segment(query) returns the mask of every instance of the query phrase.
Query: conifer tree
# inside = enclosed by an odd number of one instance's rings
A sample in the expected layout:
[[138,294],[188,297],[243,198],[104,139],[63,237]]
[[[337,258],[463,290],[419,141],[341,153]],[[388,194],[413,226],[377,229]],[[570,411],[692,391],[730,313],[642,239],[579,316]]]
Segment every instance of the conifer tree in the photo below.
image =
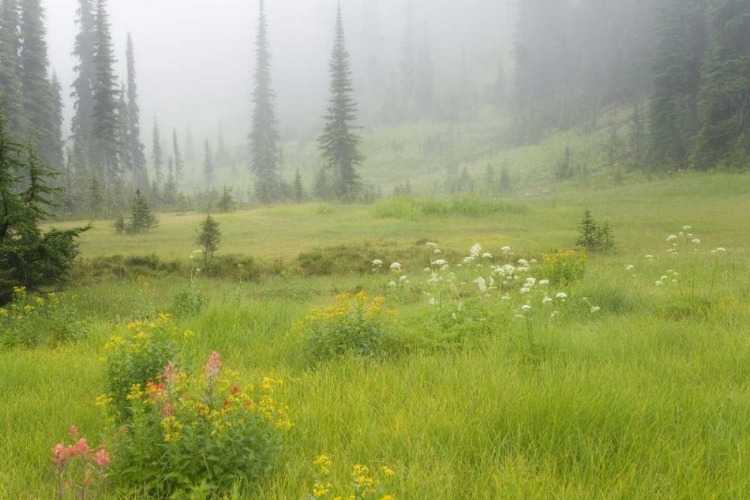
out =
[[220,225],[208,213],[206,220],[200,224],[200,231],[196,241],[201,247],[204,263],[204,267],[207,273],[210,274],[214,254],[218,249],[218,245],[221,241],[221,236]]
[[700,108],[702,127],[697,146],[696,167],[705,170],[720,162],[724,162],[733,167],[745,167],[750,156],[750,1],[714,0],[710,9],[710,48],[703,64],[703,83],[700,96]]
[[176,127],[173,131],[173,135],[172,139],[173,145],[173,150],[175,165],[175,182],[178,189],[184,179],[184,164],[178,141]]
[[341,201],[350,202],[356,200],[361,188],[356,168],[361,164],[363,157],[359,150],[360,138],[355,132],[353,123],[356,118],[356,104],[352,96],[353,88],[352,84],[349,53],[346,51],[342,10],[339,2],[338,8],[334,42],[329,69],[331,79],[329,105],[325,128],[319,139],[319,146],[325,166],[333,175],[333,189],[335,197]]
[[113,68],[115,60],[112,45],[109,19],[106,9],[106,0],[96,0],[96,10],[93,51],[94,80],[93,85],[92,150],[91,158],[96,166],[100,169],[106,191],[110,189],[119,175],[118,152],[118,119],[117,115],[118,101],[118,90]]
[[164,161],[160,131],[156,115],[154,118],[154,125],[152,137],[152,159],[155,175],[154,183],[158,190],[163,181],[163,173]]
[[170,157],[167,163],[167,179],[164,187],[163,202],[168,206],[173,206],[177,200],[177,189],[174,162],[172,158]]
[[208,187],[212,186],[215,180],[215,169],[212,149],[210,144],[208,140],[205,141],[204,156],[204,179]]
[[301,204],[305,197],[304,189],[299,168],[297,168],[295,174],[293,189],[294,201]]
[[236,206],[236,203],[233,196],[231,188],[224,185],[222,195],[217,204],[217,208],[222,212],[226,213],[235,210]]
[[53,115],[51,136],[54,140],[52,151],[54,156],[52,165],[56,166],[60,172],[64,171],[65,163],[63,131],[64,121],[64,106],[62,92],[62,86],[58,78],[56,73],[53,73],[51,84],[53,101]]
[[17,140],[25,140],[28,127],[24,106],[23,93],[20,72],[19,54],[20,50],[20,35],[19,28],[20,24],[18,0],[2,0],[0,7],[0,98],[3,103],[3,111],[8,123],[6,132],[10,138]]
[[267,204],[275,201],[278,195],[279,180],[278,169],[278,145],[280,138],[278,133],[274,107],[274,94],[271,88],[271,57],[268,38],[268,29],[264,6],[264,0],[259,0],[260,12],[256,43],[255,85],[252,98],[254,106],[252,121],[252,130],[250,136],[250,148],[252,153],[251,168],[256,177],[255,186],[257,199],[262,204]]
[[77,58],[77,65],[75,69],[77,75],[73,85],[74,108],[75,112],[72,122],[73,156],[76,168],[80,173],[87,172],[92,164],[93,90],[95,79],[94,58],[95,18],[92,0],[79,0],[79,7],[77,12],[79,31],[76,37],[73,55]]
[[128,154],[132,163],[133,182],[136,188],[143,189],[148,187],[148,177],[146,165],[145,147],[141,140],[140,117],[140,108],[138,102],[138,96],[134,50],[134,45],[132,37],[128,32],[127,39],[127,50],[126,54],[127,70],[127,121],[128,127],[127,146]]
[[133,159],[130,155],[130,149],[128,148],[129,140],[129,121],[126,97],[126,89],[123,81],[120,88],[118,104],[118,152],[120,165],[124,174],[134,176],[134,166]]
[[146,197],[141,194],[140,190],[136,190],[135,195],[131,202],[131,207],[129,219],[126,228],[126,232],[138,233],[147,231],[158,226],[158,219],[153,213]]
[[59,150],[60,146],[59,142],[54,136],[54,129],[55,111],[52,85],[48,77],[48,71],[49,65],[44,22],[45,18],[43,9],[40,0],[22,0],[21,20],[20,33],[22,42],[20,54],[21,80],[25,113],[39,149],[39,155],[43,162],[61,171],[63,165],[53,163],[60,157]]

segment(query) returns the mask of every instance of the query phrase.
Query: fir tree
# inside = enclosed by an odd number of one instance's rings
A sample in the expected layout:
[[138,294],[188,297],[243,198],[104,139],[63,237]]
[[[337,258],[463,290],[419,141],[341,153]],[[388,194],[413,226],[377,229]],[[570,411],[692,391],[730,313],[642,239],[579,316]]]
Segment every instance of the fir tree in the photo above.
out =
[[4,114],[8,122],[6,132],[10,138],[17,140],[25,140],[28,127],[24,106],[23,93],[20,72],[20,64],[18,56],[20,51],[20,37],[19,28],[20,24],[19,11],[17,0],[2,0],[0,7],[0,100],[2,100]]
[[56,73],[53,73],[52,81],[53,113],[51,136],[54,140],[52,150],[53,156],[53,160],[52,164],[62,172],[65,168],[64,141],[63,137],[64,115],[64,106],[62,92],[62,86],[58,78]]
[[352,96],[353,89],[351,77],[350,58],[345,46],[343,19],[340,3],[339,3],[336,23],[334,45],[332,50],[329,68],[331,79],[329,104],[324,131],[319,140],[319,145],[326,168],[333,172],[333,189],[335,197],[341,201],[350,202],[357,198],[361,187],[355,168],[362,163],[363,157],[359,150],[360,137],[354,132],[353,122],[356,118],[356,104]]
[[[12,299],[14,287],[22,286],[31,292],[65,284],[74,260],[78,254],[77,237],[89,227],[79,228],[62,231],[53,229],[45,233],[38,226],[52,216],[48,211],[53,205],[53,199],[58,197],[59,188],[49,186],[56,172],[48,168],[41,162],[33,148],[25,148],[8,138],[4,116],[0,113],[0,289],[0,307]],[[18,190],[20,176],[26,179],[24,191]]]
[[133,184],[136,188],[141,189],[148,187],[148,177],[146,165],[145,147],[141,140],[140,117],[140,108],[138,102],[138,94],[136,76],[136,71],[133,39],[128,32],[126,57],[127,65],[127,121],[128,125],[127,146],[128,154],[132,163]]
[[137,190],[131,202],[130,214],[126,228],[126,232],[139,233],[147,231],[158,226],[158,219],[153,213],[146,197],[141,194],[140,190]]
[[224,184],[222,195],[218,202],[217,207],[219,211],[225,213],[233,211],[236,207],[236,203],[233,196],[231,189]]
[[297,203],[301,203],[304,201],[305,195],[304,189],[299,168],[297,168],[295,174],[293,189],[294,201]]
[[155,115],[154,120],[154,124],[152,136],[152,159],[155,175],[155,184],[158,190],[162,183],[164,178],[163,172],[164,162],[161,135],[157,119]]
[[178,189],[184,179],[184,164],[181,152],[179,146],[177,134],[176,129],[173,129],[173,135],[172,139],[173,145],[173,150],[175,165],[175,179],[176,185]]
[[109,20],[106,8],[106,0],[97,0],[96,7],[93,53],[94,79],[93,86],[92,149],[91,158],[101,171],[106,191],[115,184],[115,179],[119,176],[118,153],[118,119],[117,115],[118,101],[118,90],[113,68],[115,60],[112,45]]
[[119,162],[122,168],[123,172],[133,176],[134,174],[134,164],[128,147],[129,141],[129,123],[125,84],[122,82],[118,103],[118,146]]
[[278,149],[279,137],[274,108],[274,94],[271,88],[271,59],[267,29],[267,21],[264,8],[264,0],[259,0],[260,14],[256,42],[256,52],[255,85],[252,98],[254,106],[250,139],[250,148],[252,152],[251,168],[256,177],[255,186],[257,200],[264,205],[276,200],[279,182],[278,169]]
[[55,125],[55,111],[52,85],[48,79],[48,69],[49,65],[44,22],[45,18],[43,9],[40,0],[22,0],[21,21],[20,33],[22,42],[20,54],[21,80],[24,101],[25,113],[39,149],[39,155],[44,163],[62,171],[62,165],[53,163],[59,158],[59,140],[54,137]]
[[95,80],[94,57],[95,19],[92,0],[79,0],[78,17],[79,32],[76,37],[74,50],[73,54],[78,62],[75,68],[77,76],[73,84],[74,114],[72,122],[72,130],[74,161],[77,169],[86,172],[92,164],[91,152],[92,140],[93,98],[93,89]]
[[705,170],[723,161],[733,166],[745,167],[750,156],[750,1],[714,0],[710,10],[710,48],[703,64],[703,83],[700,96],[700,108],[702,127],[696,152],[697,168]]
[[99,173],[95,171],[92,175],[89,186],[88,200],[89,204],[89,210],[94,217],[101,217],[105,206],[105,198],[102,184],[100,180]]
[[207,139],[205,143],[204,154],[204,178],[206,183],[208,187],[212,186],[215,180],[215,169],[212,149],[210,144]]
[[206,220],[200,224],[200,231],[196,241],[201,247],[204,263],[204,267],[207,274],[211,274],[211,267],[214,254],[218,249],[218,245],[221,241],[221,233],[219,227],[220,225],[208,213]]
[[173,159],[170,157],[167,163],[167,179],[164,187],[163,202],[168,206],[173,206],[177,200],[177,190],[174,163]]

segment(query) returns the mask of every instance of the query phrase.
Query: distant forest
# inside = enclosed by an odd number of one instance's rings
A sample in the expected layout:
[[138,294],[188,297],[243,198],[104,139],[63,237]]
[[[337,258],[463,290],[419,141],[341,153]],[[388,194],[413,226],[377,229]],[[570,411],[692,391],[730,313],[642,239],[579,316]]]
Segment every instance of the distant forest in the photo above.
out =
[[[352,76],[344,44],[343,25],[337,26],[337,48],[347,60],[340,76],[368,83],[356,96],[367,101],[363,107],[381,110],[368,126],[382,126],[422,120],[439,121],[471,120],[474,110],[481,105],[511,119],[508,134],[513,145],[533,144],[553,133],[577,127],[593,131],[604,112],[617,111],[629,122],[631,167],[646,170],[742,168],[750,163],[750,0],[525,0],[519,2],[512,61],[498,61],[497,79],[480,90],[469,74],[463,55],[457,85],[441,86],[436,82],[435,65],[427,31],[420,29],[409,0],[398,67],[388,68],[371,59],[361,75]],[[42,0],[2,0],[0,6],[0,97],[10,136],[18,142],[34,142],[42,160],[60,173],[59,182],[66,190],[62,208],[70,212],[116,213],[137,188],[148,193],[157,206],[175,205],[180,201],[185,163],[200,162],[189,131],[181,145],[176,129],[164,135],[154,122],[149,159],[142,138],[134,43],[127,39],[127,75],[117,76],[114,70],[114,54],[106,0],[79,0],[77,36],[71,43],[77,62],[72,89],[64,89],[54,74],[50,74]],[[256,78],[261,78],[260,100],[256,81],[255,118],[248,117],[248,144],[231,153],[220,136],[216,149],[206,140],[203,159],[208,189],[215,162],[231,163],[233,168],[251,169],[263,186],[256,202],[275,203],[293,191],[278,175],[284,152],[278,152],[273,86],[268,69],[274,51],[265,37],[266,17],[257,43],[265,60],[256,60]],[[332,165],[331,175],[346,171],[355,183],[354,167],[362,157],[353,149],[345,155],[353,165]],[[70,127],[63,122],[63,95],[71,91],[75,105]],[[331,197],[353,201],[357,192],[340,186],[331,191]],[[352,81],[339,81],[338,93],[351,100]],[[347,125],[357,122],[356,103],[347,101]],[[253,141],[273,150],[252,150]],[[343,161],[328,151],[327,162]],[[260,156],[271,162],[259,167]],[[274,130],[265,136],[265,126]]]

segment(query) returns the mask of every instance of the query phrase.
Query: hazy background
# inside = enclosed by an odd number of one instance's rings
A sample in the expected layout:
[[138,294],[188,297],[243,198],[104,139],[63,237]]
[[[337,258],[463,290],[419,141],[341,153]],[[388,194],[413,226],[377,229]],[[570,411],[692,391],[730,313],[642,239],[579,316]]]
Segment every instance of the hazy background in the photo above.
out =
[[[110,0],[108,6],[120,80],[125,77],[125,39],[130,31],[135,43],[142,122],[142,140],[148,145],[153,117],[156,113],[163,130],[176,127],[182,136],[190,123],[197,142],[207,135],[213,139],[221,121],[228,146],[244,140],[249,129],[250,98],[253,70],[254,41],[258,7],[258,0]],[[316,134],[320,127],[328,93],[327,68],[335,18],[336,0],[266,0],[273,64],[274,87],[277,94],[277,109],[282,131],[286,137],[307,137]],[[418,46],[427,32],[436,72],[437,90],[454,84],[460,77],[462,48],[465,52],[467,71],[477,83],[495,76],[501,55],[510,60],[514,21],[512,0],[413,0]],[[407,0],[342,0],[348,43],[359,93],[363,94],[366,62],[376,56],[389,75],[398,70],[405,29]],[[77,0],[44,0],[48,21],[48,38],[51,66],[58,74],[65,89],[69,89],[74,77],[72,51],[77,30],[76,20]],[[66,117],[73,113],[66,91]],[[367,106],[365,102],[361,120],[367,121]]]

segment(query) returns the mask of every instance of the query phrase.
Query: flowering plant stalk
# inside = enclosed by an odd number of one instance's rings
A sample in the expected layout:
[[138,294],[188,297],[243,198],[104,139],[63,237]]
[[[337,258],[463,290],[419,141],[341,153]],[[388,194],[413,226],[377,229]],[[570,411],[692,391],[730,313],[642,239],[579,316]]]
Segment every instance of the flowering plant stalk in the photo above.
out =
[[78,430],[75,426],[71,426],[70,435],[76,442],[66,446],[63,441],[55,445],[52,449],[52,464],[56,471],[57,481],[56,499],[61,500],[65,497],[67,492],[71,492],[76,499],[85,500],[94,487],[96,480],[104,480],[106,477],[105,473],[111,462],[110,453],[103,447],[96,449],[91,448],[86,439],[78,437]]

